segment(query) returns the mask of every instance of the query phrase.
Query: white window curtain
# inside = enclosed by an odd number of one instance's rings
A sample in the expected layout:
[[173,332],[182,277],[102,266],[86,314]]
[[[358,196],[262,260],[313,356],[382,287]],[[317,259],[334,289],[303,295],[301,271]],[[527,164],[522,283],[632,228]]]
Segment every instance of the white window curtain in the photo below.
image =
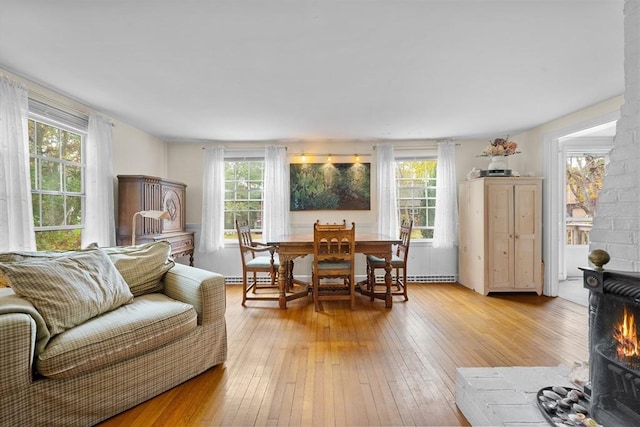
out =
[[100,246],[115,246],[115,236],[113,162],[113,150],[112,121],[96,113],[90,113],[89,118],[85,154],[86,167],[85,176],[85,189],[86,199],[84,216],[85,222],[81,240],[83,247],[95,242]]
[[224,248],[224,196],[225,180],[224,147],[205,148],[203,182],[203,192],[202,211],[201,232],[199,246],[199,252],[210,253]]
[[438,144],[437,178],[436,187],[436,210],[434,224],[434,230],[433,247],[438,248],[450,248],[458,244],[458,218],[456,177],[455,160],[455,142],[444,142]]
[[377,145],[376,147],[377,173],[376,171],[377,185],[378,211],[378,232],[384,235],[396,237],[399,233],[398,214],[396,191],[396,181],[394,151],[393,145]]
[[11,81],[4,76],[0,76],[0,247],[0,251],[32,251],[36,249],[31,196],[30,174],[28,145],[28,91],[25,86]]
[[280,146],[266,146],[265,151],[264,178],[263,233],[263,237],[264,241],[268,241],[277,236],[289,232],[289,178],[286,154],[286,147]]

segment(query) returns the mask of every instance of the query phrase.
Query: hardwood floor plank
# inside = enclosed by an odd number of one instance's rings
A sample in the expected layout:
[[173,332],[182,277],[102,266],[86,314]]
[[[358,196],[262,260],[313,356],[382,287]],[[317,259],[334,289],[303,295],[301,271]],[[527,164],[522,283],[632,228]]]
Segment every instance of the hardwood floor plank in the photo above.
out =
[[227,285],[228,361],[185,383],[102,423],[102,427],[137,426],[239,426],[302,425],[327,426],[350,425],[469,425],[455,405],[456,367],[527,366],[547,366],[568,365],[587,360],[588,313],[586,308],[565,300],[528,294],[503,294],[483,296],[457,284],[410,284],[410,301],[396,299],[390,311],[381,301],[358,297],[353,312],[345,301],[323,301],[321,312],[316,312],[307,298],[291,302],[286,310],[281,310],[271,301],[252,301],[241,307],[241,286]]

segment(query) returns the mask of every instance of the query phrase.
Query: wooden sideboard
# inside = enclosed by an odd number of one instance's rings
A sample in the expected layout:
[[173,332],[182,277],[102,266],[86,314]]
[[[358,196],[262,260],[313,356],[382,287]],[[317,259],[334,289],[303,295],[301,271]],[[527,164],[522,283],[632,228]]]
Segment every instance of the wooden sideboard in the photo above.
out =
[[118,245],[131,245],[132,227],[132,219],[134,214],[140,211],[155,210],[166,211],[169,215],[169,219],[158,220],[137,216],[136,221],[136,244],[165,240],[171,244],[173,258],[189,256],[189,264],[193,266],[194,244],[194,232],[185,232],[186,187],[184,183],[172,181],[157,177],[142,175],[118,175],[118,219],[116,236]]

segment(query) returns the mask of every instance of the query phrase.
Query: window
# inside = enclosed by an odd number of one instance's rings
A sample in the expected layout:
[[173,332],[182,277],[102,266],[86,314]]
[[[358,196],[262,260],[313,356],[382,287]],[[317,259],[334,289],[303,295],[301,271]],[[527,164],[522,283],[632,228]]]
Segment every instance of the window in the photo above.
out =
[[433,158],[424,158],[420,159],[396,159],[396,178],[397,200],[400,220],[413,220],[413,230],[412,237],[420,239],[432,239],[433,237],[436,203],[436,171],[437,161]]
[[[31,188],[36,244],[37,250],[64,250],[80,248],[85,199],[84,186],[84,175],[85,167],[83,160],[84,133],[33,113],[34,110],[41,110],[42,104],[30,100],[31,117],[28,122]],[[48,108],[49,113],[53,110]]]
[[589,234],[593,224],[593,218],[605,172],[605,166],[608,157],[604,154],[591,153],[587,154],[581,153],[568,153],[566,157],[566,205],[566,245],[589,245]]
[[264,162],[263,158],[251,158],[247,159],[225,159],[225,193],[224,218],[225,238],[236,238],[235,219],[247,220],[253,233],[260,236],[262,231],[263,190]]

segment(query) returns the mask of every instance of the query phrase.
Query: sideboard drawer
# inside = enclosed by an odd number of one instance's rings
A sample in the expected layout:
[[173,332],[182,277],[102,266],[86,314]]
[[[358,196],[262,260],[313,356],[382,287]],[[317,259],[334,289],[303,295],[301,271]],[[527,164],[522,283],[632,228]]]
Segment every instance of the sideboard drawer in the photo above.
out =
[[190,265],[193,266],[194,242],[194,232],[176,232],[153,236],[153,241],[167,241],[170,243],[172,250],[172,256],[175,258],[190,255]]

